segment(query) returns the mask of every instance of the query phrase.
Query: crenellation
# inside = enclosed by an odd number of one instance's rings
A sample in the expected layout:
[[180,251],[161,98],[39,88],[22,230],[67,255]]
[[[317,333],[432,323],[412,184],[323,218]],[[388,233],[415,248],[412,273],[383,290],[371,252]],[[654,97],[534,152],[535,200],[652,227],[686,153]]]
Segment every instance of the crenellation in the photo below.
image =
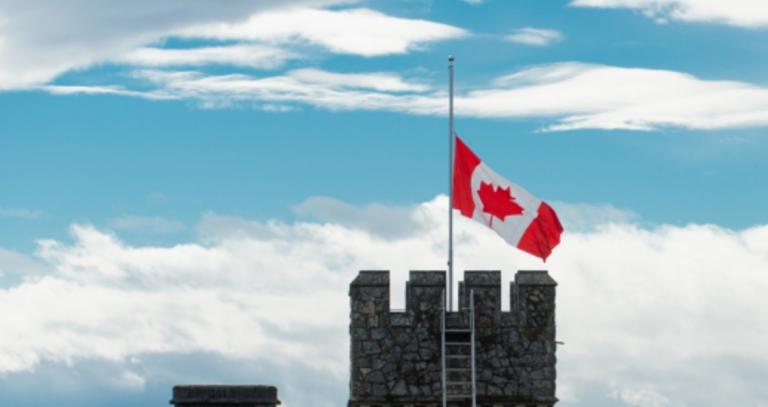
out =
[[[521,329],[528,340],[542,337],[548,339],[551,344],[555,342],[555,288],[557,284],[548,274],[540,271],[519,271],[514,278],[517,286],[518,300],[518,307]],[[553,346],[545,343],[544,345]]]
[[350,286],[350,297],[354,299],[352,303],[351,324],[351,329],[363,329],[359,332],[368,332],[368,330],[388,325],[390,309],[389,301],[390,297],[390,290],[389,271],[361,271]]
[[446,283],[445,277],[445,273],[441,271],[411,271],[409,274],[409,279],[406,283],[406,311],[413,313],[416,317],[417,321],[434,323],[440,320],[432,321],[440,307]]
[[459,284],[460,310],[469,310],[469,292],[474,289],[475,295],[475,309],[486,309],[490,312],[497,311],[501,311],[501,271],[491,271],[471,270],[465,272],[464,280]]

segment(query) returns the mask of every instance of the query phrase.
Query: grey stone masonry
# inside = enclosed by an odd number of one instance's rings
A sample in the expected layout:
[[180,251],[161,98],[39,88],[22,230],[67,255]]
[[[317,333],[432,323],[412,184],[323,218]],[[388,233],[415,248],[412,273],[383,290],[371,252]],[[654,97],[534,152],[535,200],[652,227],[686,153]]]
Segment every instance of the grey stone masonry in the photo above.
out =
[[[442,405],[441,336],[440,326],[442,297],[446,284],[445,271],[411,271],[406,287],[406,311],[390,312],[389,271],[361,271],[350,286],[351,313],[350,318],[350,390],[349,407],[437,407]],[[477,405],[483,407],[552,407],[557,401],[555,394],[556,367],[555,291],[556,283],[546,271],[518,271],[510,287],[510,311],[501,311],[501,273],[497,271],[466,271],[459,285],[459,310],[446,315],[447,329],[467,329],[469,325],[469,294],[474,293],[476,373]],[[449,401],[448,406],[468,406],[468,400]]]
[[173,399],[169,402],[177,407],[274,407],[280,404],[277,395],[277,390],[275,386],[255,385],[178,385],[173,387]]

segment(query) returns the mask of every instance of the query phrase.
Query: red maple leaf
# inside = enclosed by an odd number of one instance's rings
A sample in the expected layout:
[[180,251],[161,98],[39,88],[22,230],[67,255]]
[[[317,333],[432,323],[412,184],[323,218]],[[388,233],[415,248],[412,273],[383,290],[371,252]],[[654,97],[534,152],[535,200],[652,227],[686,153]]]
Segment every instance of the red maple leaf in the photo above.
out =
[[498,186],[495,187],[491,184],[482,182],[478,193],[483,205],[483,212],[490,214],[492,219],[488,222],[491,227],[494,215],[502,221],[509,215],[518,216],[523,214],[523,208],[516,203],[514,198],[511,194],[511,186],[503,189]]

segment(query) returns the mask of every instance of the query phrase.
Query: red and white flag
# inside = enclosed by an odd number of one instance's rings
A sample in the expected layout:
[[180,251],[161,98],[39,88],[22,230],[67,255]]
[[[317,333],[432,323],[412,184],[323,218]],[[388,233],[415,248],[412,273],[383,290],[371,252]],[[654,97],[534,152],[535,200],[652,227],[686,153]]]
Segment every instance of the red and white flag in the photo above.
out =
[[477,157],[457,136],[454,166],[453,191],[453,208],[459,210],[463,215],[476,220],[490,227],[509,243],[526,252],[546,260],[552,250],[559,242],[563,229],[555,212],[550,206],[521,187],[507,180],[495,172]]

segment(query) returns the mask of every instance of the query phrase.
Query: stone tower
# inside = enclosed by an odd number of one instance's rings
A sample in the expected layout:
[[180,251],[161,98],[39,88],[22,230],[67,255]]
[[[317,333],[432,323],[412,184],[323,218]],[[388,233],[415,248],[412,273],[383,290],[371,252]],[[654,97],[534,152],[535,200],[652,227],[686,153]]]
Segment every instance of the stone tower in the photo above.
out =
[[[441,406],[443,385],[443,348],[446,354],[446,387],[449,394],[460,394],[471,381],[469,344],[474,343],[475,382],[477,406],[510,407],[553,406],[557,400],[555,396],[556,361],[555,324],[555,282],[546,271],[519,271],[510,285],[510,311],[501,312],[501,275],[499,271],[467,271],[459,287],[459,311],[443,313],[442,308],[446,280],[444,271],[412,271],[406,284],[406,310],[401,312],[390,311],[389,271],[361,271],[350,286],[351,314],[350,326],[351,366],[349,407]],[[448,406],[470,406],[471,399],[450,398]],[[464,335],[474,316],[474,342]],[[470,315],[470,293],[474,293],[474,312]],[[442,322],[445,317],[445,349],[443,345]]]

